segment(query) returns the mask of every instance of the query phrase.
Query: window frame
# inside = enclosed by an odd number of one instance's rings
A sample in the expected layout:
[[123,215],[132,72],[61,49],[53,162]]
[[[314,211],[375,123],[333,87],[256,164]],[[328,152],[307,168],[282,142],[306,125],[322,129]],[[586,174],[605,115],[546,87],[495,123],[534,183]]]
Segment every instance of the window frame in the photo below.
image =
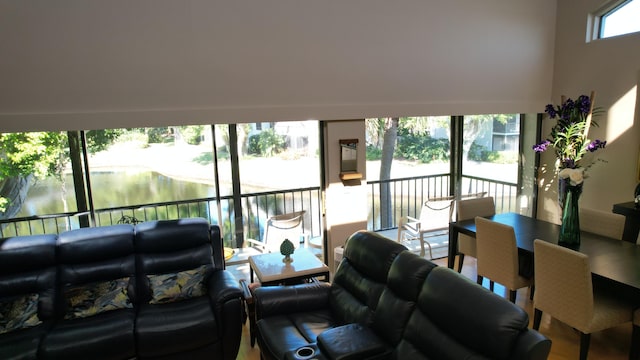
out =
[[633,1],[640,1],[640,0],[617,0],[609,2],[589,16],[588,27],[587,42],[596,40],[600,40],[640,32],[640,30],[626,33],[609,36],[604,36],[605,23],[607,17],[613,14]]

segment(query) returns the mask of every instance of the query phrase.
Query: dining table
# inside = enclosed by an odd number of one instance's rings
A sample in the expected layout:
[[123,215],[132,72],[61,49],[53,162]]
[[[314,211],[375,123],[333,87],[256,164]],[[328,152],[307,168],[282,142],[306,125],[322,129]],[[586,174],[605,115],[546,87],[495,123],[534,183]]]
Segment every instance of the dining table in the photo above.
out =
[[[594,276],[603,278],[628,288],[636,293],[640,293],[640,246],[630,242],[609,238],[604,236],[582,231],[581,236],[581,241],[579,246],[572,249],[588,255],[591,271]],[[491,220],[510,226],[514,228],[518,248],[531,253],[535,256],[533,243],[535,239],[539,239],[557,244],[561,225],[516,213],[508,212],[486,217]],[[475,219],[468,219],[449,223],[448,267],[453,269],[457,250],[458,234],[464,234],[474,237],[476,232]]]

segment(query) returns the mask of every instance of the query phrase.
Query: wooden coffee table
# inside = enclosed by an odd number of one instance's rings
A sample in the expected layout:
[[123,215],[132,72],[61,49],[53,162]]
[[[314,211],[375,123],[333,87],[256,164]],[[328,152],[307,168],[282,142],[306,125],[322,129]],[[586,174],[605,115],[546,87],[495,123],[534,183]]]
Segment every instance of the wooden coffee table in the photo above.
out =
[[287,284],[298,283],[304,280],[317,277],[324,277],[325,280],[329,281],[329,268],[310,251],[304,248],[297,248],[291,256],[293,261],[289,263],[282,262],[284,257],[281,253],[266,253],[249,257],[250,269],[250,279],[253,284],[254,280],[254,272],[259,282],[264,286],[282,284]]

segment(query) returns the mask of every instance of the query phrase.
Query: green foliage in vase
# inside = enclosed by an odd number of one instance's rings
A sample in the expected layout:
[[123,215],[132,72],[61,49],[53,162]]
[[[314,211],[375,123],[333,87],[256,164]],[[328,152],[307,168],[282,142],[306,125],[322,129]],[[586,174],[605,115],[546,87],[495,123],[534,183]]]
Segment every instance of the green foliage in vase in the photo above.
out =
[[586,154],[595,152],[599,149],[605,148],[607,142],[597,139],[592,141],[588,138],[589,128],[598,126],[596,122],[592,120],[592,115],[596,115],[599,111],[593,107],[594,92],[589,98],[585,95],[580,95],[575,101],[570,98],[562,101],[561,105],[548,104],[544,111],[549,115],[549,119],[557,119],[557,123],[552,128],[549,137],[540,143],[533,146],[533,150],[539,153],[543,152],[549,147],[553,147],[555,151],[558,162],[558,169],[569,169],[579,168],[585,166],[580,162]]

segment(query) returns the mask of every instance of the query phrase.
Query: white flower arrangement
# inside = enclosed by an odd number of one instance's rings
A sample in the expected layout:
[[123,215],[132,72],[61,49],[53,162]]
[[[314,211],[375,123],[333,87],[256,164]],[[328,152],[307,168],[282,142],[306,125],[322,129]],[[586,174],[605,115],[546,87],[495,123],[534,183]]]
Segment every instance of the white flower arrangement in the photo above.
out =
[[558,175],[560,179],[569,179],[569,184],[572,186],[581,185],[584,180],[584,175],[583,168],[565,168],[561,170]]

